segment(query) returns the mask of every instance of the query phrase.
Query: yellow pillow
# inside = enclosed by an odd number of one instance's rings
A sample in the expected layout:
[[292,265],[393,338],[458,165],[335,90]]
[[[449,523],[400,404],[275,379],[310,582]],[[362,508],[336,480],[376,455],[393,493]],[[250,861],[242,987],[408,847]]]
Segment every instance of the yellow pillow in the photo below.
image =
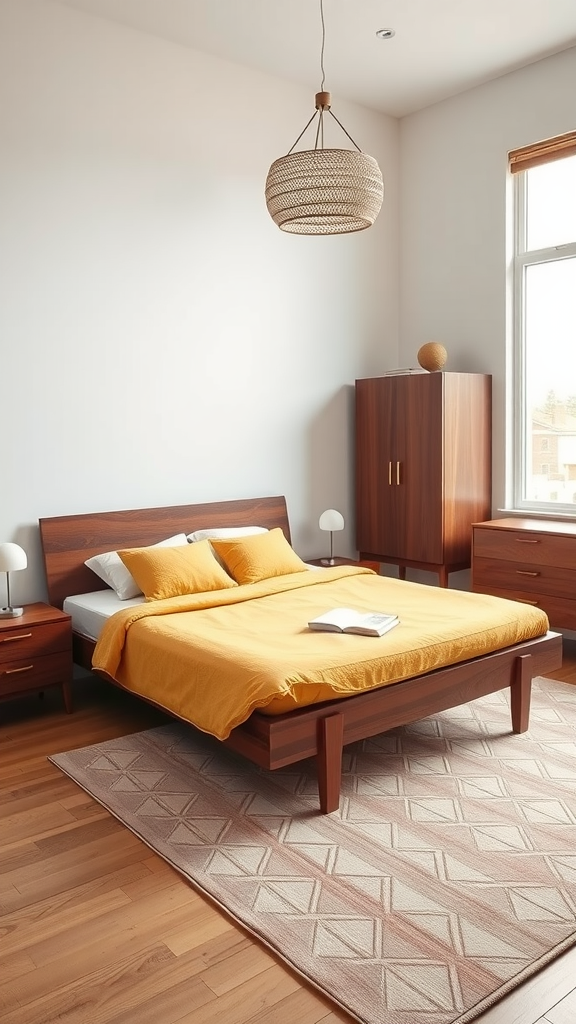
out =
[[210,542],[217,554],[223,561],[228,571],[239,584],[253,583],[269,578],[302,571],[309,571],[307,566],[293,550],[279,527],[265,533],[226,540],[213,538]]
[[161,548],[155,547],[136,548],[118,551],[118,554],[148,601],[229,588],[237,585],[217,561],[208,540],[182,546]]

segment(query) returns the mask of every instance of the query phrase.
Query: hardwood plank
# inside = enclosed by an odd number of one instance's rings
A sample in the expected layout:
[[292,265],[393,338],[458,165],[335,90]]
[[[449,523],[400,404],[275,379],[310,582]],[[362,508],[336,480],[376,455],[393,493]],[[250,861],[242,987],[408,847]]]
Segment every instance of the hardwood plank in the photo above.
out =
[[477,1024],[533,1024],[563,997],[573,990],[576,976],[576,947],[556,959],[545,969],[539,972],[519,987],[511,992],[508,996],[476,1018]]
[[[50,955],[50,939],[41,944],[42,964],[38,964],[35,945],[28,947],[27,953],[36,965],[36,970],[27,975],[25,999],[33,1006],[52,996],[61,998],[64,993],[80,993],[94,982],[96,990],[113,985],[115,979],[132,973],[134,963],[139,976],[137,986],[139,993],[143,986],[141,962],[155,964],[158,959],[174,961],[174,956],[158,937],[167,928],[168,922],[188,919],[193,928],[189,906],[171,908],[151,916],[135,905],[135,910],[140,909],[140,918],[129,917],[123,925],[122,915],[111,913],[89,928],[91,941],[83,943],[81,925],[53,938],[55,956]],[[13,1011],[22,1004],[22,986],[17,983],[0,983],[0,1006]],[[163,986],[154,981],[154,991]],[[78,1000],[74,994],[73,1005]]]
[[332,1021],[349,1021],[349,1016],[336,1017],[331,1015],[328,999],[306,988],[306,989],[300,987],[284,999],[270,1007],[265,1008],[249,1018],[249,1024],[285,1024],[290,1021],[294,1021],[298,1024],[323,1024],[330,1019]]
[[[56,984],[47,992],[38,993],[33,997],[27,985],[20,1000],[5,1008],[2,1017],[2,1024],[46,1024],[56,1020],[61,1024],[85,1024],[89,1021],[94,1024],[98,1021],[107,1021],[109,1017],[107,1010],[108,994],[116,985],[134,986],[138,978],[145,978],[149,972],[154,972],[170,956],[164,948],[158,947],[138,951],[84,977],[72,977],[68,981],[64,972],[58,972]],[[0,999],[3,1003],[1,990]]]
[[[107,1024],[160,1024],[175,1024],[182,1020],[182,1013],[192,1011],[194,1020],[201,1008],[214,1001],[214,995],[198,978],[191,980],[187,977],[181,983],[160,991],[144,1002],[140,1000],[140,992],[130,992],[128,1005],[122,1008],[118,1015],[106,1018]],[[77,1024],[84,1024],[80,1020]],[[134,1006],[134,997],[137,1001]]]
[[253,978],[263,971],[267,970],[277,962],[272,955],[259,945],[254,943],[250,948],[241,950],[229,957],[225,961],[205,970],[202,975],[202,979],[215,995],[221,995],[230,991],[240,984]]
[[78,854],[82,852],[82,848],[106,837],[120,834],[125,829],[109,813],[105,808],[93,801],[92,806],[93,815],[89,819],[85,817],[80,819],[71,814],[71,820],[63,827],[38,835],[35,839],[35,843],[44,858],[53,858],[62,853],[68,853],[74,851]]
[[56,894],[98,878],[113,869],[136,863],[141,859],[141,842],[126,829],[86,845],[82,851],[82,859],[78,860],[78,854],[73,850],[54,858],[35,860],[32,864],[9,871],[6,877],[22,894],[22,905]]
[[[92,921],[117,909],[128,905],[132,902],[121,889],[117,888],[71,905],[66,901],[66,906],[55,909],[50,901],[45,901],[41,908],[37,905],[29,909],[27,916],[23,917],[19,911],[9,915],[5,915],[0,923],[2,928],[2,951],[10,953],[31,949],[47,939],[52,946],[55,936],[72,928],[81,912],[84,929]],[[35,965],[37,960],[31,957]]]
[[47,805],[41,803],[22,812],[4,818],[2,825],[3,840],[9,845],[14,842],[34,836],[63,824],[75,824],[75,819],[57,803]]
[[235,926],[229,917],[218,911],[210,902],[201,897],[201,904],[195,909],[194,920],[194,926],[192,930],[187,923],[181,928],[167,933],[164,938],[166,945],[176,955],[182,955],[202,945],[211,939],[226,932]]
[[158,858],[163,870],[154,870],[150,865],[143,861],[138,863],[140,871],[137,877],[122,886],[123,890],[131,900],[136,901],[141,897],[151,893],[166,889],[173,885],[178,874],[172,867]]
[[21,780],[12,788],[2,787],[2,800],[0,804],[0,827],[4,828],[4,821],[27,811],[34,811],[40,803],[46,804],[59,801],[62,807],[67,810],[62,799],[68,791],[65,777],[55,778],[51,776],[50,778],[41,777],[34,780]]
[[573,1024],[576,1019],[576,990],[573,990],[559,1002],[546,1012],[545,1016],[547,1023],[552,1024]]
[[36,967],[30,957],[22,951],[17,952],[7,955],[2,954],[1,962],[2,978],[7,981],[11,981],[13,979],[20,978]]
[[[110,834],[112,830],[109,813],[103,808],[95,806],[90,818],[85,817],[81,820],[72,812],[69,816],[70,820],[39,832],[34,837],[34,845],[37,849],[40,857],[45,857],[49,851],[44,841],[59,836],[63,836],[54,843],[55,851],[82,845],[80,841],[75,842],[81,834],[84,839],[84,833],[80,834],[77,830],[88,822],[100,823],[93,829],[93,835],[87,837],[86,842],[98,836]],[[6,856],[12,855],[17,865],[19,851],[29,845],[29,840],[26,836],[5,844]],[[66,839],[66,833],[74,833]]]
[[121,906],[103,915],[88,920],[84,914],[77,914],[74,924],[63,933],[35,941],[28,947],[27,951],[37,966],[42,966],[68,956],[72,958],[78,955],[80,950],[107,941],[115,943],[119,935],[135,930],[141,933],[147,933],[157,927],[164,928],[171,922],[176,926],[178,919],[187,918],[189,904],[198,902],[199,897],[193,890],[177,881],[169,889],[149,894],[135,902],[127,900],[124,894]]
[[[112,889],[122,887],[125,891],[129,884],[136,884],[141,878],[144,882],[146,877],[155,878],[155,874],[143,862],[138,861],[109,871],[81,885],[63,889],[59,892],[50,895],[44,899],[40,898],[36,900],[31,897],[29,892],[24,894],[13,886],[0,896],[0,914],[11,914],[17,911],[22,918],[26,917],[29,908],[37,909],[40,913],[46,908],[56,908],[65,903],[72,906],[75,902],[81,903],[86,897],[86,893],[94,896],[101,892],[106,892]],[[125,894],[131,898],[130,893]]]
[[299,988],[299,981],[280,965],[275,964],[266,970],[209,1003],[191,1013],[186,1012],[179,1020],[180,1024],[246,1024],[255,1013],[278,1002]]

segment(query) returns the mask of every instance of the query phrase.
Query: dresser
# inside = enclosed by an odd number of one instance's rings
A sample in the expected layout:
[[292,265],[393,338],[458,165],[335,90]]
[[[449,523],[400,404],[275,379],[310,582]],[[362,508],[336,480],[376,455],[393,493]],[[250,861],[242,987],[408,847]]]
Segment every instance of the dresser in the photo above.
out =
[[479,593],[487,593],[535,605],[547,613],[552,627],[576,630],[576,523],[566,523],[550,520],[508,517],[474,524],[472,531],[472,589]]
[[361,559],[396,564],[402,579],[408,567],[437,571],[441,585],[447,586],[450,572],[470,567],[472,523],[488,518],[491,512],[491,377],[483,374],[434,372],[397,374],[355,381],[356,543]]
[[32,692],[40,692],[49,687],[56,686],[61,688],[67,713],[72,711],[71,683],[73,670],[71,617],[62,611],[43,603],[27,604],[20,616],[0,620],[0,700],[17,697]]

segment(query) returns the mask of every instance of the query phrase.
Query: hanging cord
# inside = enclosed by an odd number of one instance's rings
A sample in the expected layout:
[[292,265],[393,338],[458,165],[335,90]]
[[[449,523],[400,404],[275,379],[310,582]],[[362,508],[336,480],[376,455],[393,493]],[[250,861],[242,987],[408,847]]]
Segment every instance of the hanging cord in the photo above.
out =
[[325,37],[326,36],[325,23],[323,5],[323,0],[320,0],[320,12],[322,31],[321,51],[320,55],[321,81],[320,91],[324,91],[325,78],[324,61]]
[[[325,78],[324,57],[326,31],[323,4],[323,0],[320,0],[320,13],[322,34],[321,39],[320,64],[321,74],[321,79],[320,92],[324,91]],[[324,111],[321,107],[319,110],[319,118],[314,147],[317,151],[319,139],[320,141],[320,148],[324,150],[324,132],[323,115]]]
[[[304,128],[289,150],[287,155],[290,155],[311,124],[318,113],[319,117],[315,138],[314,149],[317,150],[320,141],[320,149],[324,150],[324,127],[323,120],[324,108],[318,108],[309,120]],[[321,24],[322,31],[320,57],[321,83],[320,92],[324,92],[325,77],[324,56],[326,32],[323,3],[323,0],[319,0]],[[333,118],[358,152],[363,152],[355,141],[330,108],[326,106],[327,111]]]

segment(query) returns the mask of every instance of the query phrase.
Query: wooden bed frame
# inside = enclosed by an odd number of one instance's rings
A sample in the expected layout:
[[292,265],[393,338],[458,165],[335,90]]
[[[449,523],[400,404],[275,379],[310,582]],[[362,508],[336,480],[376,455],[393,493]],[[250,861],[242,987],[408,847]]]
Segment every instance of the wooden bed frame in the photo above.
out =
[[[510,686],[512,730],[519,733],[528,729],[532,678],[560,667],[562,660],[562,636],[549,632],[543,636],[467,661],[352,697],[337,699],[273,717],[257,712],[233,731],[224,744],[264,768],[273,769],[316,756],[321,812],[327,813],[338,809],[340,797],[342,754],[344,745],[423,718]],[[233,501],[44,518],[39,521],[50,603],[61,608],[65,597],[107,588],[83,563],[91,555],[124,547],[152,544],[173,534],[205,528],[257,525],[269,528],[281,527],[289,541],[290,533],[285,498],[278,496]],[[74,662],[90,670],[95,642],[74,633]]]

